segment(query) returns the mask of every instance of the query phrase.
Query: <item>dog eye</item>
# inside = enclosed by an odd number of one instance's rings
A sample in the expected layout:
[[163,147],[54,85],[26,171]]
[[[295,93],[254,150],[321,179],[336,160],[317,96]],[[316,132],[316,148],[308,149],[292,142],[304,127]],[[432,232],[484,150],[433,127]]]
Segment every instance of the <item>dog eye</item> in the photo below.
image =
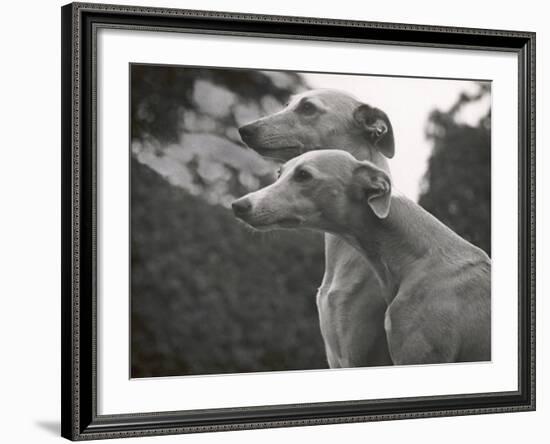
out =
[[311,102],[303,102],[300,107],[300,112],[307,115],[311,115],[315,113],[317,109]]
[[302,169],[300,169],[296,171],[294,175],[295,180],[299,181],[300,182],[304,182],[309,180],[313,178],[312,174],[306,170]]

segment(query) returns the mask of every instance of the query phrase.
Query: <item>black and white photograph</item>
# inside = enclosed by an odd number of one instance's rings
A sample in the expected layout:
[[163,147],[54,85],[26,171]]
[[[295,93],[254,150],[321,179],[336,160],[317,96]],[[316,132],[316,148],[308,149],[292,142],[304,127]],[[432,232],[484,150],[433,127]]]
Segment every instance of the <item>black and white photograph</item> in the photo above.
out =
[[307,72],[158,64],[130,63],[130,129],[130,378],[340,369],[420,365],[450,365],[492,361],[491,230],[491,131],[492,85],[489,79],[438,78],[323,72]]

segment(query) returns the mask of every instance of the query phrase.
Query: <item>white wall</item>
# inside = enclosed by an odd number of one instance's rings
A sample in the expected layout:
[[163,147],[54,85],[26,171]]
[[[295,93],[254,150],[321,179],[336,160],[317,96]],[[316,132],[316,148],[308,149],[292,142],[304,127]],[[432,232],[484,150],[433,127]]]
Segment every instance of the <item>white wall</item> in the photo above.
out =
[[[1,265],[0,296],[3,303],[0,311],[1,345],[0,401],[2,422],[0,433],[4,442],[43,443],[59,439],[60,301],[59,275],[60,271],[59,135],[60,117],[60,0],[17,2],[13,0],[3,3],[1,33],[0,103],[2,164],[0,168],[0,255]],[[120,3],[289,15],[310,15],[327,17],[537,31],[537,51],[538,197],[538,412],[511,414],[253,431],[141,439],[137,442],[237,443],[322,442],[385,442],[460,443],[487,440],[503,443],[524,441],[543,442],[550,420],[549,391],[544,379],[546,357],[541,352],[548,339],[548,330],[541,321],[550,315],[542,297],[547,286],[544,257],[550,246],[541,229],[548,218],[548,205],[543,205],[542,197],[548,190],[549,181],[543,177],[546,157],[543,148],[545,112],[550,101],[542,72],[548,60],[550,34],[546,30],[550,17],[543,9],[544,2],[534,0],[493,2],[473,0],[449,3],[437,0],[359,2],[355,0],[300,2],[293,0],[235,0],[224,2],[212,0],[117,1]]]

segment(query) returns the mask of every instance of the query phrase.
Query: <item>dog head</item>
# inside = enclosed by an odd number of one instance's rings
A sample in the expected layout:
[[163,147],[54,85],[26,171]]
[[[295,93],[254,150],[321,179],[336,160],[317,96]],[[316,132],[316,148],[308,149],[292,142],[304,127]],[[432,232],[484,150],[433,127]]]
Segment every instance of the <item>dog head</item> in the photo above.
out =
[[[360,102],[348,94],[335,90],[315,89],[294,96],[283,110],[247,124],[238,129],[243,141],[262,156],[282,161],[286,161],[305,152],[338,147],[351,153],[357,157],[371,159],[376,151],[390,159],[394,154],[394,139],[392,126],[388,117],[383,111]],[[361,154],[359,150],[366,151]]]
[[269,186],[247,195],[233,202],[233,210],[236,216],[254,228],[265,230],[275,228],[307,228],[345,235],[347,228],[356,215],[369,214],[372,218],[381,219],[386,218],[390,210],[391,194],[391,180],[387,173],[370,162],[357,160],[350,154],[341,150],[322,150],[303,154],[291,160],[282,166],[279,177],[276,182]]

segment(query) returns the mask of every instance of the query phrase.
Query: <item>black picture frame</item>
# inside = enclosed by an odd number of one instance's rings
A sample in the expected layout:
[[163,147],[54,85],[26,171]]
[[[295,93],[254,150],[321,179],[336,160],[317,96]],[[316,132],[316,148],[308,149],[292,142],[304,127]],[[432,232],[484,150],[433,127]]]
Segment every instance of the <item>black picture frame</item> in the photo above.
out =
[[[535,410],[535,33],[525,32],[324,19],[320,18],[290,17],[94,4],[71,3],[62,8],[62,79],[62,277],[62,436],[72,440],[95,439],[275,427],[524,411]],[[518,143],[519,177],[518,191],[519,195],[519,274],[518,391],[378,400],[332,402],[289,405],[111,415],[98,415],[95,366],[96,338],[96,176],[97,172],[95,138],[95,38],[98,27],[203,33],[363,43],[368,43],[494,51],[509,51],[517,54],[519,65],[519,136]]]

